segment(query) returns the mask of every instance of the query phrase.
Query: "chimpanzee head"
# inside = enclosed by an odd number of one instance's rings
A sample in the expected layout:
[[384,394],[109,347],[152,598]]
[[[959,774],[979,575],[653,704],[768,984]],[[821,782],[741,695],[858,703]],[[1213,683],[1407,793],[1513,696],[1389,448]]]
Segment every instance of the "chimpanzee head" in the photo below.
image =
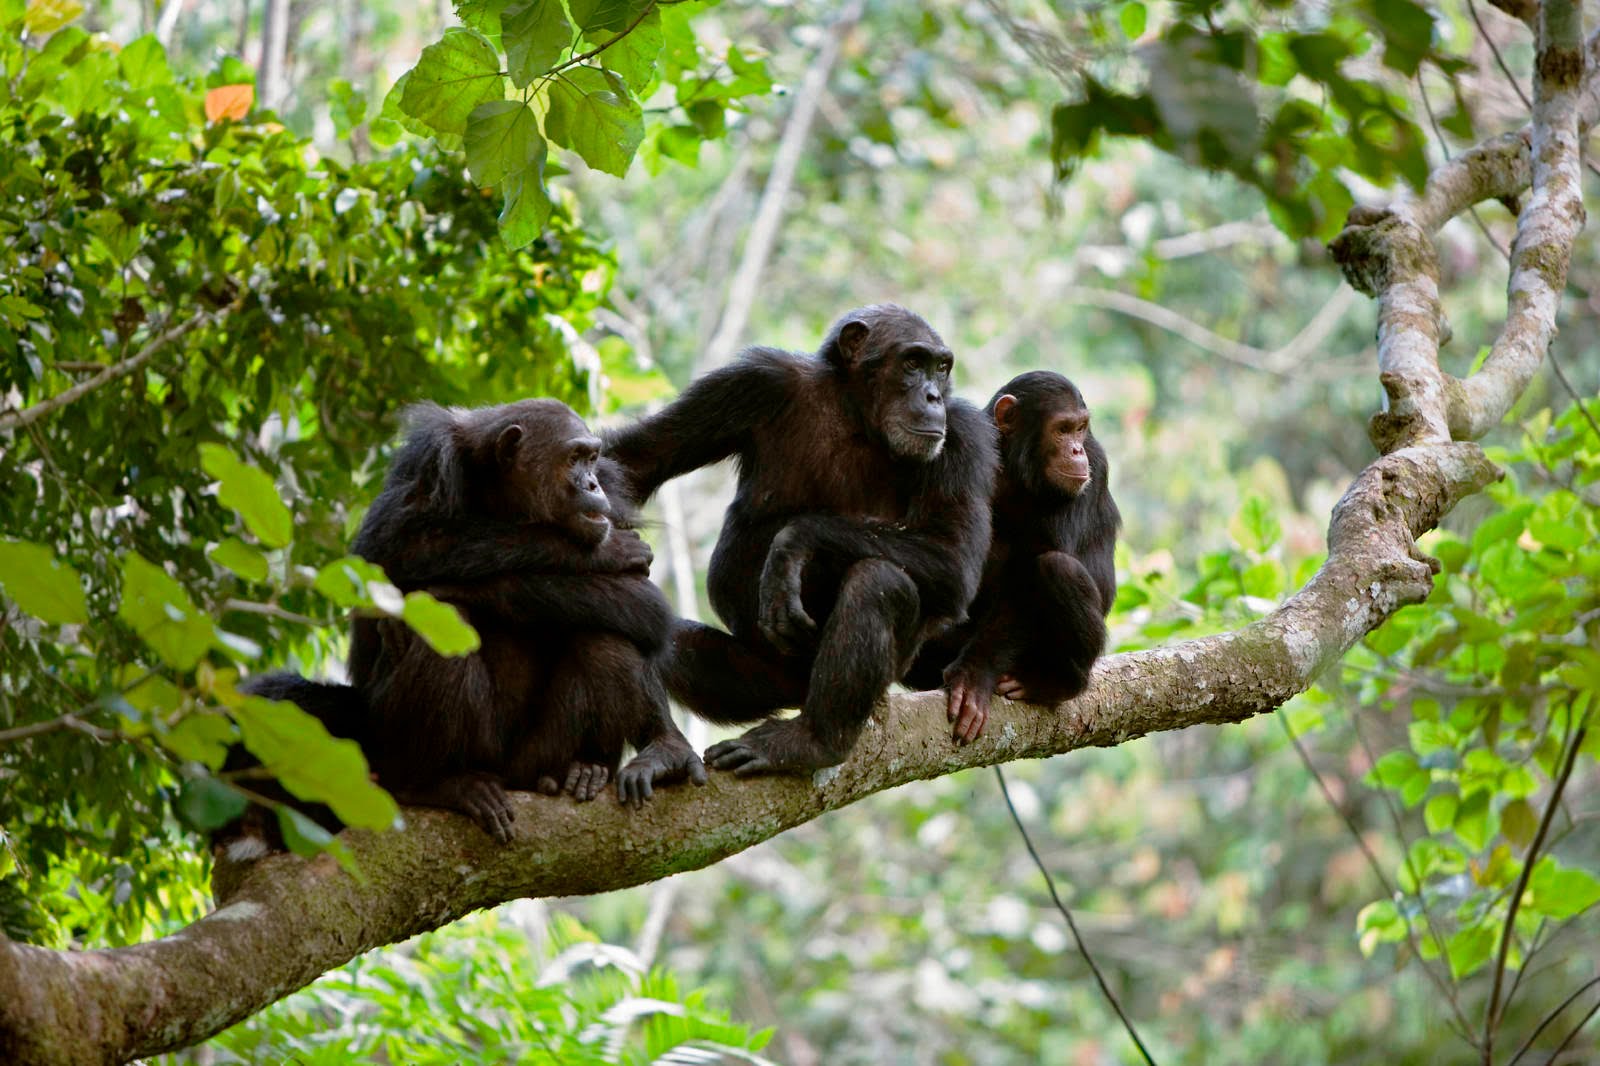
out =
[[1000,430],[1003,460],[1007,475],[1035,496],[1076,496],[1090,485],[1095,467],[1104,469],[1103,453],[1090,430],[1090,413],[1079,390],[1062,375],[1047,371],[1033,371],[1018,376],[1000,389],[986,408]]
[[596,475],[601,442],[569,407],[554,399],[534,399],[480,409],[446,408],[431,404],[418,404],[409,410],[410,441],[391,471],[413,479],[447,513],[485,512],[501,520],[553,525],[564,529],[582,544],[599,545],[612,528],[610,503]]
[[854,402],[867,425],[882,437],[891,451],[899,457],[925,462],[934,460],[943,449],[953,356],[945,342],[921,317],[892,303],[861,307],[842,316],[830,330],[818,354],[842,374],[846,395]]

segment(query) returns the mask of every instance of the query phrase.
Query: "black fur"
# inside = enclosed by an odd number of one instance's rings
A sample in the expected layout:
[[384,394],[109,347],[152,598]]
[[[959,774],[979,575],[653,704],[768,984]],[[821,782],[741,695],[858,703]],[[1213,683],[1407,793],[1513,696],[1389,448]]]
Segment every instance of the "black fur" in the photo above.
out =
[[606,451],[626,472],[633,499],[640,502],[673,476],[733,456],[739,465],[738,488],[710,563],[707,592],[729,631],[683,622],[674,633],[665,676],[671,693],[702,716],[720,723],[759,722],[783,707],[802,706],[799,719],[768,722],[707,752],[709,762],[737,772],[806,771],[838,763],[850,752],[875,703],[908,666],[923,639],[964,617],[981,575],[990,532],[989,502],[996,463],[995,428],[975,407],[949,397],[949,349],[926,322],[903,308],[878,304],[841,317],[815,356],[764,348],[748,349],[735,363],[700,377],[668,408],[609,437]]
[[[358,618],[353,626],[349,686],[275,677],[254,681],[248,691],[292,700],[361,743],[381,783],[405,803],[446,807],[468,814],[499,840],[509,840],[513,815],[505,789],[527,789],[591,800],[613,776],[624,802],[643,802],[659,783],[686,777],[703,782],[704,768],[671,719],[658,661],[673,622],[671,608],[648,576],[650,551],[630,528],[634,514],[620,497],[600,487],[619,476],[598,454],[599,442],[571,410],[555,401],[533,400],[477,410],[414,409],[409,436],[354,541],[357,553],[382,566],[402,592],[422,589],[459,608],[481,636],[479,651],[463,657],[440,657],[401,620]],[[639,754],[618,771],[626,744]]]
[[[950,693],[950,712],[959,740],[968,741],[980,734],[997,682],[1006,694],[1044,704],[1077,697],[1087,685],[1091,667],[1106,645],[1105,617],[1115,597],[1114,547],[1122,519],[1108,487],[1109,465],[1104,450],[1088,429],[1088,408],[1076,387],[1060,374],[1036,370],[1013,379],[994,396],[986,410],[992,419],[1003,397],[1014,397],[1001,438],[1002,467],[994,502],[994,537],[970,621],[928,643],[906,682],[922,689],[945,684]],[[1086,453],[1089,482],[1075,492],[1063,475],[1072,435],[1050,437],[1051,422],[1058,419],[1077,420],[1082,453]]]

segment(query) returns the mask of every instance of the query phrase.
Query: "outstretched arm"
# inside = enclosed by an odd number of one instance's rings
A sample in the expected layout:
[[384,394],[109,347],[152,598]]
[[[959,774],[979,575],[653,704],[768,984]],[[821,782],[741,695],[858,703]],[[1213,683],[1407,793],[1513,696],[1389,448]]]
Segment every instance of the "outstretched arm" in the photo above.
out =
[[635,504],[644,502],[667,480],[734,455],[744,446],[752,429],[775,418],[787,408],[798,386],[799,356],[771,349],[750,349],[730,365],[709,372],[692,382],[676,400],[655,414],[604,435],[606,455],[627,472],[628,499]]

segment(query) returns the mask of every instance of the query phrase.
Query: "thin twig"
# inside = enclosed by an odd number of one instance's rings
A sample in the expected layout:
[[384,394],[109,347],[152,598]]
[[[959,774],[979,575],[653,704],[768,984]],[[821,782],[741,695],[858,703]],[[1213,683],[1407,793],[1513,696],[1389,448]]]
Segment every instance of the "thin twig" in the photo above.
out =
[[84,733],[98,740],[107,741],[118,739],[120,734],[89,723],[80,718],[76,714],[68,713],[54,719],[0,731],[0,744],[12,742],[63,730],[72,730]]
[[1562,1053],[1600,1009],[1600,1001],[1597,1001],[1561,1043],[1555,1049],[1547,1062],[1552,1064],[1556,1063]]
[[1147,1064],[1155,1066],[1153,1059],[1089,951],[1070,911],[1060,899],[1053,877],[1037,851],[1011,798],[1002,768],[995,764],[994,769],[1007,807],[1033,861],[1045,879],[1049,893],[1058,911],[1063,915],[1080,953],[1090,968],[1103,994],[1110,1004]]
[[1600,976],[1587,981],[1552,1010],[1548,1012],[1505,1066],[1514,1066],[1532,1046],[1535,1041],[1548,1025],[1552,1023],[1562,1012],[1586,991],[1600,984]]
[[547,79],[567,69],[578,65],[602,53],[632,33],[658,5],[655,1],[646,6],[634,20],[614,37],[587,52],[572,57],[541,75],[541,78]]
[[1501,1004],[1500,995],[1518,911],[1532,874],[1539,851],[1548,833],[1563,792],[1573,772],[1579,750],[1586,736],[1588,711],[1567,739],[1568,751],[1552,787],[1552,794],[1543,814],[1534,838],[1524,856],[1523,867],[1510,899],[1494,972],[1492,987],[1485,1016],[1483,1043],[1484,1064],[1489,1064],[1495,1032],[1509,1003]]
[[314,618],[290,611],[273,604],[229,598],[222,603],[222,610],[243,613],[250,613],[274,618],[291,623],[313,627],[321,626],[323,623]]
[[199,326],[215,320],[219,314],[203,310],[153,338],[134,356],[106,367],[94,377],[73,386],[61,393],[24,409],[0,413],[0,432],[27,426],[52,413],[76,401],[89,393],[140,369],[163,349]]

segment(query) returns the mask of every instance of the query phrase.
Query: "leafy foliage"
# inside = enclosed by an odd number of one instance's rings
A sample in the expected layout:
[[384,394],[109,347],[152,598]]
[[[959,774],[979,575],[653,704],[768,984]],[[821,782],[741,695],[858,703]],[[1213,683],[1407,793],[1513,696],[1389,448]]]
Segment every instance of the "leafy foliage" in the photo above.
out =
[[[447,29],[439,41],[425,48],[415,66],[400,79],[385,102],[385,115],[450,147],[464,143],[469,170],[476,184],[496,189],[504,203],[500,232],[510,247],[524,247],[539,237],[554,202],[547,183],[550,145],[568,149],[596,170],[622,178],[649,137],[653,139],[651,159],[667,156],[692,165],[703,141],[721,138],[726,129],[726,111],[772,89],[763,66],[730,45],[725,57],[729,78],[703,73],[708,65],[689,23],[708,4],[626,0],[461,0],[455,7],[464,25]],[[661,97],[648,131],[641,100]]]
[[[71,23],[70,11],[8,5],[0,45],[0,227],[0,389],[24,415],[2,414],[0,575],[9,623],[0,626],[0,730],[43,723],[50,731],[0,748],[0,779],[25,772],[29,788],[0,790],[8,865],[40,900],[68,883],[44,876],[71,853],[79,886],[116,885],[111,938],[135,937],[170,908],[162,882],[188,861],[171,853],[179,825],[208,829],[238,810],[239,794],[215,773],[228,743],[240,739],[304,797],[330,803],[354,825],[389,826],[395,805],[371,785],[360,752],[290,705],[244,699],[233,688],[239,671],[287,661],[308,669],[341,644],[344,612],[370,609],[403,618],[446,655],[470,651],[477,639],[454,611],[419,593],[402,599],[376,568],[342,557],[401,403],[422,397],[452,403],[537,392],[587,408],[599,385],[569,354],[568,342],[604,296],[613,267],[563,207],[549,206],[528,246],[514,252],[498,239],[496,211],[448,155],[411,146],[350,167],[309,151],[305,142],[251,108],[250,71],[228,58],[201,84],[177,77],[152,37],[118,51]],[[114,743],[79,744],[83,730]]]
[[603,944],[571,918],[558,915],[541,934],[548,937],[543,953],[509,922],[488,914],[362,958],[220,1036],[211,1045],[218,1062],[292,1061],[312,1066],[372,1059],[420,1064],[498,1061],[569,1066],[705,1061],[767,1063],[758,1054],[772,1035],[730,1022],[726,1013],[710,1006],[703,991],[683,991],[671,973],[646,969],[628,949]]

